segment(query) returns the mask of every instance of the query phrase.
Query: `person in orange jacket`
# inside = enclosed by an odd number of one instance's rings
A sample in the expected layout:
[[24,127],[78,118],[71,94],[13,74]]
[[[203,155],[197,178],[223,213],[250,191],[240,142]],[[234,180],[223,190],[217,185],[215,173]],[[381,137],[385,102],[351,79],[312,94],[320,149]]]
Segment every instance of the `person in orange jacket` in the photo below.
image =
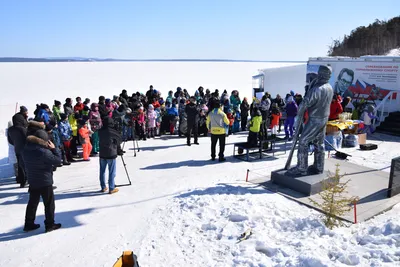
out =
[[281,112],[280,112],[278,107],[276,103],[275,102],[272,106],[271,117],[271,121],[270,125],[271,133],[272,134],[271,137],[274,138],[276,137],[279,124],[280,119],[282,116]]
[[79,130],[79,137],[82,145],[83,153],[83,160],[86,161],[90,161],[89,157],[92,150],[92,146],[90,140],[90,136],[91,132],[88,127],[86,121],[82,120],[83,121],[80,121],[81,126]]

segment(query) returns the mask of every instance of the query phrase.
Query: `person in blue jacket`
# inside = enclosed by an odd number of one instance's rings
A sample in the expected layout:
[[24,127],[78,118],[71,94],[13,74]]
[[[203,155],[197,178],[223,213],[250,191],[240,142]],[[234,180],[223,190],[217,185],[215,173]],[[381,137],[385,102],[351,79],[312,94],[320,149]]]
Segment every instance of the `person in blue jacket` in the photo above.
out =
[[44,122],[46,125],[49,124],[50,120],[49,111],[50,111],[49,106],[45,104],[41,104],[39,107],[39,110],[36,119],[37,121]]
[[173,135],[175,131],[176,124],[179,119],[179,113],[175,103],[169,108],[167,109],[167,113],[169,118],[170,124],[170,134]]

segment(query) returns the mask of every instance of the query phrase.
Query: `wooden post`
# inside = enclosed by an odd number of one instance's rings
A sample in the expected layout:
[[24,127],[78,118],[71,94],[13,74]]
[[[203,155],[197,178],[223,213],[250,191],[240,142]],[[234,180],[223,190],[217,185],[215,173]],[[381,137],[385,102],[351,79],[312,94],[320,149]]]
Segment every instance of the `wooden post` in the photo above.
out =
[[357,224],[357,208],[356,204],[357,206],[357,202],[355,199],[353,205],[354,203],[354,224]]

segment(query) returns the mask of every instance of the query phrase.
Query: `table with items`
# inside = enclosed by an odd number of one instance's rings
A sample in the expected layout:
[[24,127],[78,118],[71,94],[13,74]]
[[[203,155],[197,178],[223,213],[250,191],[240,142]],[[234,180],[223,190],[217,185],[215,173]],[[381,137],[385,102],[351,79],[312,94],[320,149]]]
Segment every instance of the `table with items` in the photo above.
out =
[[347,147],[355,147],[361,144],[365,144],[366,140],[366,134],[361,132],[364,127],[363,121],[357,120],[336,120],[332,121],[328,121],[326,131],[325,146],[326,150],[339,149],[342,147],[342,144]]

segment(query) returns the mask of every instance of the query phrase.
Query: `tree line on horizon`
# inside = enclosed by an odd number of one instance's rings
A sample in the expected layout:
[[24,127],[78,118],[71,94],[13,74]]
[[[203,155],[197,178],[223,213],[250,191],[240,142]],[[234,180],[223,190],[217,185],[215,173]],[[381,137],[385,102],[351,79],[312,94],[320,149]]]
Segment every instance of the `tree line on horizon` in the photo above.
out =
[[400,15],[387,21],[375,19],[375,22],[366,27],[365,26],[361,26],[351,31],[350,35],[344,35],[343,39],[336,39],[329,47],[328,56],[340,56],[357,57],[367,55],[384,55],[392,49],[399,48],[400,46]]

